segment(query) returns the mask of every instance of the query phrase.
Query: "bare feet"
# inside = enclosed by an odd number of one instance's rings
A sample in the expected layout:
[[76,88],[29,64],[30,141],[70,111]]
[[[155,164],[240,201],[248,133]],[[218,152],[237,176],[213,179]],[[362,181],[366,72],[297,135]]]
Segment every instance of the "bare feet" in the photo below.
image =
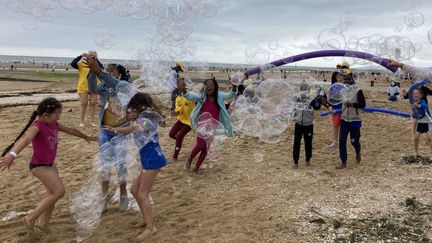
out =
[[34,222],[31,222],[28,218],[28,216],[24,216],[26,217],[23,217],[23,223],[26,228],[31,231],[35,230],[34,229]]
[[91,126],[95,127],[99,126],[93,122],[92,121]]
[[157,232],[156,227],[151,228],[153,229],[146,228],[141,234],[136,237],[136,238],[138,241],[142,241],[144,240],[153,234]]
[[83,128],[85,126],[83,125],[85,124],[81,123],[80,122],[79,127]]

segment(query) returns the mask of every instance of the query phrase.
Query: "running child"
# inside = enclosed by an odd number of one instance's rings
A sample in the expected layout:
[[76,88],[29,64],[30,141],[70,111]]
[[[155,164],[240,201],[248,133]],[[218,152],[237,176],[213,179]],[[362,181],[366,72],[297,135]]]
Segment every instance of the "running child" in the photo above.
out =
[[[217,81],[213,78],[204,80],[204,89],[198,95],[187,92],[184,95],[185,98],[197,102],[195,107],[190,116],[191,124],[192,129],[196,130],[198,125],[200,115],[206,112],[211,114],[212,118],[222,123],[226,130],[228,136],[233,136],[232,126],[229,115],[224,103],[225,100],[233,98],[237,92],[237,86],[231,83],[232,85],[232,90],[228,93],[219,91],[219,86]],[[185,164],[185,169],[190,169],[192,161],[197,154],[200,153],[199,157],[196,163],[195,172],[198,172],[199,168],[203,162],[207,155],[207,149],[210,144],[207,144],[206,140],[197,136],[197,142]]]
[[29,171],[38,179],[39,179],[46,188],[48,194],[31,213],[23,218],[23,223],[29,230],[33,230],[37,219],[41,219],[37,227],[45,231],[49,230],[48,225],[56,203],[63,196],[65,192],[64,186],[59,176],[58,171],[54,163],[56,156],[58,144],[58,131],[81,138],[88,142],[93,141],[97,141],[97,137],[84,135],[79,130],[62,125],[58,122],[62,111],[62,104],[54,98],[46,98],[38,105],[37,110],[33,112],[31,117],[28,123],[15,140],[15,141],[4,150],[0,159],[0,167],[2,170],[9,169],[15,159],[20,153],[25,148],[32,142],[33,153],[29,163]]

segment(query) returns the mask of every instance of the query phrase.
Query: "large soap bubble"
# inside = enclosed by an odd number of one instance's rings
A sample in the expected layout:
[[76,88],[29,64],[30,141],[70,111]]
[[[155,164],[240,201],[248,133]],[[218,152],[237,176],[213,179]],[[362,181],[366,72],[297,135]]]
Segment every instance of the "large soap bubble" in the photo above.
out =
[[338,83],[334,83],[336,84],[331,85],[328,90],[327,93],[327,98],[328,102],[332,105],[337,105],[345,102],[350,100],[354,97],[355,93],[354,87],[349,85]]
[[130,99],[137,93],[138,93],[138,89],[133,85],[125,81],[121,81],[123,82],[119,82],[116,87],[116,99],[119,104],[122,108],[126,108],[129,103]]

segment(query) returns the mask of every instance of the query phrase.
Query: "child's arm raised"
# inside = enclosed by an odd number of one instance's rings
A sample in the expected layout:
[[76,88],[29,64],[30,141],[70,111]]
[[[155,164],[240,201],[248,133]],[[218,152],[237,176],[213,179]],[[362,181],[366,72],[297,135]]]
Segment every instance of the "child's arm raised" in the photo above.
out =
[[82,138],[88,142],[94,141],[98,141],[97,137],[93,136],[89,136],[85,134],[78,130],[79,129],[64,126],[60,124],[58,130],[67,134],[72,135],[77,137]]
[[2,158],[0,158],[0,167],[1,171],[4,171],[5,169],[9,169],[12,164],[14,160],[23,149],[28,146],[37,134],[39,130],[39,128],[35,126],[31,126],[27,131],[26,133],[18,143],[10,150],[9,154]]

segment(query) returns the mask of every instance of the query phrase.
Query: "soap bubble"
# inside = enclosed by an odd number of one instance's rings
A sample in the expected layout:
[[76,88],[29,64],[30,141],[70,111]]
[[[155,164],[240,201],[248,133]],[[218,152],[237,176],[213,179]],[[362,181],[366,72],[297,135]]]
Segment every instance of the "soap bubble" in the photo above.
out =
[[319,33],[317,37],[317,41],[320,47],[324,49],[344,49],[346,45],[346,39],[344,35],[339,33],[333,28],[334,29],[325,29]]
[[237,72],[235,73],[231,75],[230,74],[230,78],[231,82],[235,85],[240,85],[246,77],[244,73],[240,72]]
[[397,24],[399,25],[395,25],[393,29],[395,31],[393,32],[400,33],[403,29],[403,25],[401,24]]
[[428,39],[431,44],[432,44],[432,30],[431,28],[428,32]]
[[213,118],[211,114],[207,112],[204,112],[199,116],[196,130],[197,132],[197,136],[198,136],[203,139],[206,140],[215,136],[225,134],[225,129],[222,123],[221,123],[217,120]]
[[411,12],[404,17],[404,21],[407,26],[411,28],[418,28],[422,26],[424,22],[424,15],[421,13],[417,11],[412,11],[414,12]]
[[245,58],[248,64],[264,64],[268,62],[270,57],[270,56],[269,52],[262,48],[256,45],[250,45],[246,47],[244,52],[245,54]]
[[214,161],[218,160],[223,150],[224,146],[224,139],[225,141],[228,137],[225,135],[217,135],[219,136],[215,136],[211,143],[210,147],[208,151],[209,159],[213,161]]
[[102,31],[98,31],[95,36],[94,39],[95,44],[104,49],[111,49],[117,44],[117,40],[116,39],[110,31],[104,30]]
[[267,45],[270,50],[275,50],[279,48],[279,42],[275,40],[271,40],[267,43],[269,44]]
[[264,157],[265,156],[261,153],[254,153],[253,157],[254,155],[255,162],[259,163],[263,161]]
[[123,109],[125,109],[129,103],[130,99],[137,93],[138,93],[138,89],[132,84],[129,83],[125,81],[121,81],[123,82],[119,82],[116,87],[116,100]]
[[332,105],[337,105],[345,102],[350,100],[354,97],[355,93],[354,87],[349,85],[339,83],[335,83],[330,86],[327,92],[327,98],[328,102]]

